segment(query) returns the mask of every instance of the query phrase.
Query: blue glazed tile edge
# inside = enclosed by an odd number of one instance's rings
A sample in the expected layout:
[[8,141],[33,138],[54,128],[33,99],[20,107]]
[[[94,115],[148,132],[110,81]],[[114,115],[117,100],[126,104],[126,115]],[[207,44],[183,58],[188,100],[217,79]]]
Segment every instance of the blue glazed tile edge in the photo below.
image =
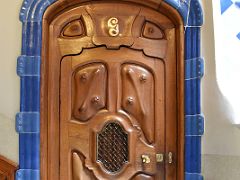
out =
[[203,58],[193,58],[195,59],[191,59],[185,60],[185,80],[197,78],[199,78],[203,77],[204,73],[204,62]]
[[185,173],[185,180],[203,180],[203,176],[201,174],[193,173]]
[[39,112],[21,112],[16,115],[16,132],[21,133],[40,133],[40,116]]
[[204,119],[203,115],[199,115],[201,114],[197,115],[189,115],[185,116],[185,136],[202,136],[204,133]]
[[49,0],[24,0],[22,6],[20,13],[20,20],[23,24],[22,37],[22,55],[18,58],[17,65],[17,73],[21,80],[21,103],[20,112],[16,116],[16,130],[19,134],[19,159],[20,169],[16,173],[16,180],[40,180],[40,117],[39,112],[40,98],[40,70],[41,58],[42,26],[42,22],[41,24],[43,14],[49,5],[55,1]]
[[[34,76],[38,76],[40,72],[40,66],[37,61],[40,63],[41,59],[40,57],[41,53],[41,35],[42,25],[41,23],[43,14],[49,5],[50,5],[57,0],[24,0],[22,6],[20,13],[20,19],[23,23],[23,32],[22,55],[20,58],[17,72],[21,79],[21,84],[23,91],[21,89],[21,94],[26,91],[32,85],[34,86],[32,92],[36,93],[35,96],[40,96],[40,80],[32,78]],[[38,132],[37,124],[27,125],[22,122],[25,130],[31,132],[31,133],[21,133],[20,129],[16,131],[20,131],[20,152],[19,158],[22,163],[20,161],[20,168],[16,175],[17,175],[18,180],[36,179],[37,180],[40,178],[39,167],[39,133],[32,133],[32,130]],[[201,160],[201,137],[192,135],[196,133],[196,128],[193,123],[190,129],[186,133],[186,141],[185,152],[190,154],[191,157],[194,161],[186,157],[186,164],[189,166],[185,168],[186,173],[185,175],[185,179],[190,180],[203,180],[202,176],[200,174]],[[194,27],[200,27],[203,22],[203,13],[199,0],[164,0],[169,4],[175,8],[181,15],[184,21],[185,28]],[[189,30],[185,35],[185,42],[186,56],[189,59],[199,57],[200,47],[200,32],[199,28]],[[197,112],[201,110],[198,104],[200,104],[200,77],[196,77],[195,71],[189,70],[185,78],[186,79],[190,76],[194,76],[196,80],[189,83],[191,95],[190,98],[197,98],[185,107],[187,110],[189,106],[196,106]],[[25,99],[21,105],[23,112],[19,113],[39,113],[39,108],[33,104],[40,103],[40,98],[33,99],[33,95],[26,99],[27,93],[20,96]],[[25,117],[30,124],[32,123],[31,117]],[[30,144],[34,146],[32,150],[27,149]],[[193,114],[186,111],[186,117]],[[34,60],[30,60],[32,56],[37,58]],[[23,62],[24,57],[29,63]],[[30,56],[25,58],[25,54]],[[190,133],[192,137],[187,136]],[[193,42],[195,46],[191,46]],[[29,78],[25,78],[25,76],[29,76]],[[199,173],[191,173],[195,171]],[[28,103],[28,101],[35,103]],[[34,109],[38,110],[33,112]],[[25,83],[26,80],[29,83]],[[39,85],[33,85],[37,83]],[[188,118],[186,121],[190,121]],[[194,167],[189,169],[189,167]]]
[[19,56],[17,62],[17,72],[18,76],[40,76],[40,56],[31,56],[21,55],[23,56]]
[[15,180],[40,180],[40,171],[38,170],[25,169],[21,169],[16,172]]
[[163,0],[167,3],[176,9],[181,15],[183,19],[185,27],[186,26],[202,26],[203,22],[203,12],[201,4],[199,0]]

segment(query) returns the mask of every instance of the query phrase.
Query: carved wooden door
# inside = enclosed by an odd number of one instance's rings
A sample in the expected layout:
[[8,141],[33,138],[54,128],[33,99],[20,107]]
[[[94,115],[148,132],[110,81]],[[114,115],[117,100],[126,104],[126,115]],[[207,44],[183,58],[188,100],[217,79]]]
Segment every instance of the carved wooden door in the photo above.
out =
[[177,117],[176,56],[175,28],[171,20],[166,16],[147,8],[129,3],[95,3],[76,7],[61,14],[58,18],[59,26],[55,26],[56,31],[60,32],[57,41],[61,56],[60,69],[60,180],[88,180],[92,179],[109,180],[114,179],[125,180],[129,179],[138,180],[155,180],[176,179],[176,122]]

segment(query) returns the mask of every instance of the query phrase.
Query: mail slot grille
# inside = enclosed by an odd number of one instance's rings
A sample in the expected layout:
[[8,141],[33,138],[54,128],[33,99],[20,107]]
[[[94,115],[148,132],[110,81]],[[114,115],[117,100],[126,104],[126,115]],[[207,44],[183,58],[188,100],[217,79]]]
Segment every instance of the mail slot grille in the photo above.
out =
[[102,163],[104,167],[107,171],[111,173],[115,173],[121,170],[125,163],[128,162],[129,153],[128,150],[128,135],[121,126],[120,124],[113,122],[107,124],[97,136],[97,160]]

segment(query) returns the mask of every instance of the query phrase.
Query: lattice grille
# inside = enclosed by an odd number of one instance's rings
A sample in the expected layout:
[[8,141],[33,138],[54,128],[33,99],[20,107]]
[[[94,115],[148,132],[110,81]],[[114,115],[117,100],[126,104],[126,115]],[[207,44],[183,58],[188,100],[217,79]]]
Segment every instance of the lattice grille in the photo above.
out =
[[106,125],[103,129],[97,136],[97,160],[101,162],[107,171],[113,173],[120,171],[123,166],[128,160],[128,137],[127,133],[125,133],[121,126],[117,123],[111,122]]

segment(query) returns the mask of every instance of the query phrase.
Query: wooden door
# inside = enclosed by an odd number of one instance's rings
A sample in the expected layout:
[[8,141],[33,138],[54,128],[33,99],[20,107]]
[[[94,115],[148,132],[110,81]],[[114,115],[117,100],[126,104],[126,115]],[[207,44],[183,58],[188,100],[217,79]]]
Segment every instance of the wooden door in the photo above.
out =
[[114,179],[125,180],[129,179],[136,180],[173,180],[177,178],[177,119],[177,45],[175,25],[168,17],[149,8],[129,3],[105,3],[101,2],[77,6],[62,13],[51,23],[50,34],[50,65],[54,62],[59,62],[59,72],[52,76],[55,80],[59,79],[59,117],[59,143],[59,179],[64,180],[89,180],[93,179],[108,180]]

